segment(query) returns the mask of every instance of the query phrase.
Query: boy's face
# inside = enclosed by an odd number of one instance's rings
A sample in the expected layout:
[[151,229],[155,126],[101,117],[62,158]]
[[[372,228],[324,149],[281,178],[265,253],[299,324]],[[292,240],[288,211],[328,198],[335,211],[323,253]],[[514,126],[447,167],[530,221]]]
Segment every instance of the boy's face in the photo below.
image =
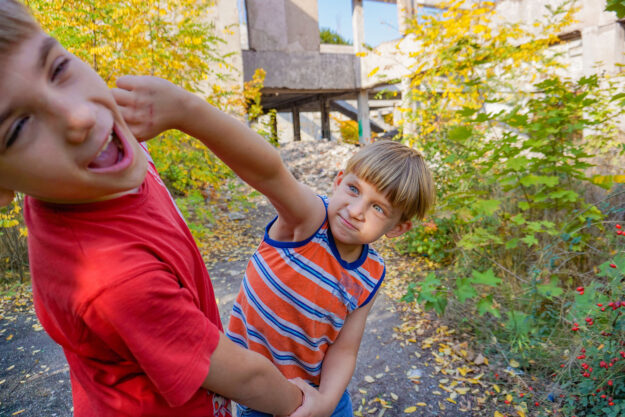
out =
[[69,53],[54,40],[42,32],[38,32],[19,46],[12,55],[5,59],[4,66],[0,70],[0,181],[0,191],[6,193],[10,190],[19,191],[42,200],[70,204],[111,198],[134,189],[143,182],[147,166],[146,157],[125,123],[108,87],[92,68]]
[[334,183],[334,190],[328,206],[328,217],[331,230],[338,248],[342,246],[347,249],[351,246],[359,250],[360,245],[373,242],[382,236],[395,237],[404,233],[412,227],[410,221],[401,222],[401,212],[393,207],[385,196],[372,185],[352,173],[344,174],[340,172],[337,176]]

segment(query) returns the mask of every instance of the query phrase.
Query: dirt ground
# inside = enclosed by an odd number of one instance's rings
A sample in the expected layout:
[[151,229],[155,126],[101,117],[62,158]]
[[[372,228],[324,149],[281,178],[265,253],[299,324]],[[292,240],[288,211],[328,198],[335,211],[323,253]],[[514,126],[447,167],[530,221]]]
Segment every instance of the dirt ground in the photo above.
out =
[[[447,402],[441,392],[441,376],[434,371],[430,352],[423,351],[418,343],[406,343],[397,330],[404,324],[397,302],[392,300],[384,288],[370,314],[361,347],[356,371],[349,386],[356,416],[399,416],[404,415],[441,417],[482,415],[461,402]],[[66,417],[72,415],[71,390],[67,365],[61,350],[40,327],[30,304],[26,301],[24,305],[0,311],[0,416],[53,416]],[[241,240],[240,248],[228,248],[224,241],[222,250],[211,251],[209,247],[219,247],[219,238],[202,246],[205,257],[218,300],[222,320],[225,325],[249,256],[262,236],[264,226],[273,216],[273,209],[265,204],[259,204],[257,208],[226,219],[232,229],[237,229]],[[281,151],[295,176],[308,183],[321,193],[328,193],[333,175],[356,148],[325,142],[321,143],[306,143],[285,146]],[[429,323],[429,332],[436,331],[436,323]]]

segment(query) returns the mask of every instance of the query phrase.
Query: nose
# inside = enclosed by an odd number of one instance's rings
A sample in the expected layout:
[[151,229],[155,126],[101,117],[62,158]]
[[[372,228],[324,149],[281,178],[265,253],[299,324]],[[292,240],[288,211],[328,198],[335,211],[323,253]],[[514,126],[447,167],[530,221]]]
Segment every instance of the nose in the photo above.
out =
[[347,209],[348,213],[352,218],[361,220],[364,216],[364,203],[363,199],[359,198],[352,201],[349,205],[348,203]]
[[64,98],[60,98],[51,103],[55,110],[53,110],[54,115],[59,118],[65,130],[65,136],[67,141],[74,144],[79,144],[83,142],[87,139],[89,133],[94,126],[96,121],[95,108],[87,101],[75,101]]

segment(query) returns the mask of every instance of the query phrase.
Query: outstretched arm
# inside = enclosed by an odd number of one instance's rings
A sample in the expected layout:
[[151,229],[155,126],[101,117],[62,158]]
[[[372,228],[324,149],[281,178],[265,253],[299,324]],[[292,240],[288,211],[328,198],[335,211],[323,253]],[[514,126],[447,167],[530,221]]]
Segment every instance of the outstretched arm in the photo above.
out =
[[246,182],[269,198],[279,214],[280,227],[286,230],[291,230],[293,235],[287,238],[294,240],[304,239],[310,236],[322,222],[325,213],[322,203],[308,187],[296,181],[283,164],[277,151],[259,135],[237,120],[213,107],[200,97],[159,78],[143,76],[124,76],[117,81],[118,88],[113,90],[115,98],[129,127],[140,140],[148,139],[168,129],[177,129],[200,140],[238,175]]

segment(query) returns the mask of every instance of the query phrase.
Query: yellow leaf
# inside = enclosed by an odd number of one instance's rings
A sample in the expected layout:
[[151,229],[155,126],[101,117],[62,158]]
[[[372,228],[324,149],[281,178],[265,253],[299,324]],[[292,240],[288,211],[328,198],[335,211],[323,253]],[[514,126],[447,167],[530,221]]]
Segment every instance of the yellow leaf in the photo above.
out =
[[417,406],[423,407],[427,406],[427,404],[423,402],[419,402],[418,404],[417,402]]
[[414,406],[413,406],[406,408],[404,411],[404,413],[413,413],[415,412],[417,408]]
[[521,409],[518,409],[516,410],[518,415],[520,416],[518,417],[526,417],[526,416],[525,412]]
[[494,417],[506,417],[503,414],[498,411],[495,411],[494,413]]
[[469,390],[469,388],[463,388],[457,387],[459,388],[455,388],[456,392],[457,392],[461,395],[465,395]]
[[367,77],[371,77],[376,74],[379,70],[379,67],[377,67],[373,69],[367,76]]
[[512,359],[511,361],[510,359],[510,366],[514,368],[518,368],[520,365],[516,360]]
[[510,402],[514,401],[513,400],[513,399],[512,395],[508,394],[506,396],[506,400]]
[[497,393],[500,393],[501,389],[500,388],[497,384],[494,384],[493,387]]

